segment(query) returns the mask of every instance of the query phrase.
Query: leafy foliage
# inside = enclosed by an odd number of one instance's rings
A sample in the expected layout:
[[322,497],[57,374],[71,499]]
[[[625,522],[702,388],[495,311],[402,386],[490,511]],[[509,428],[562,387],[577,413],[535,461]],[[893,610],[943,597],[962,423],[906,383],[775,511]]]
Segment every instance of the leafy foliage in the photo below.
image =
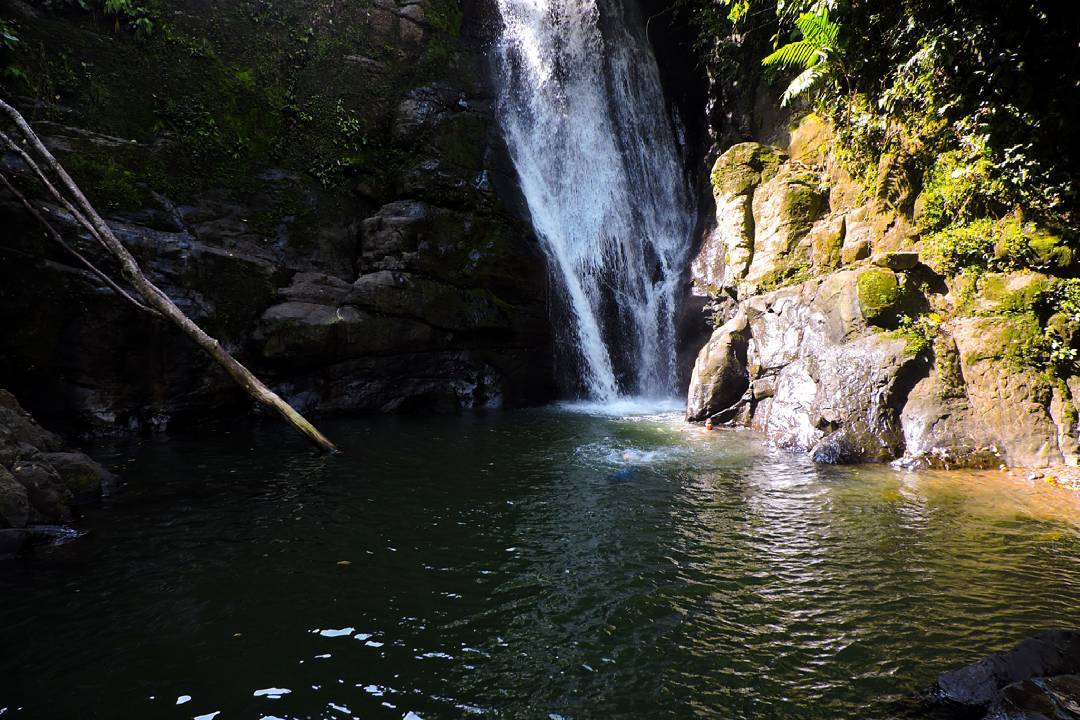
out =
[[24,71],[13,64],[13,54],[21,42],[14,23],[0,18],[0,81],[9,84],[20,82],[25,82],[26,78]]
[[780,102],[785,106],[795,98],[810,91],[832,76],[838,69],[838,40],[839,26],[829,19],[827,6],[817,11],[801,13],[794,23],[803,37],[799,40],[789,43],[777,49],[762,60],[764,66],[801,70],[784,91]]
[[1015,215],[996,220],[984,217],[962,224],[954,225],[930,235],[927,241],[934,265],[942,272],[952,275],[968,269],[1003,271],[1029,268],[1039,270],[1061,270],[1070,266],[1073,256],[1072,249],[1058,236],[1041,229],[1033,222],[1025,222]]

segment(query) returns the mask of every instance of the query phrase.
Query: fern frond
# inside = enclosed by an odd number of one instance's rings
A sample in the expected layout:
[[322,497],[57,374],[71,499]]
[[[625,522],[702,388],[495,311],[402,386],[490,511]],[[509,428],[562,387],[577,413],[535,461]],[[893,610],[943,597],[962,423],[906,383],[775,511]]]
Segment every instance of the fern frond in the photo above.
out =
[[785,106],[796,97],[808,91],[824,77],[824,74],[819,67],[815,65],[807,68],[794,79],[791,82],[785,90],[781,98],[781,105]]
[[820,13],[809,12],[801,14],[795,21],[796,26],[802,34],[803,39],[821,48],[831,49],[835,47],[838,35],[839,26],[828,19],[828,10],[823,8]]
[[812,67],[820,62],[824,57],[820,47],[806,39],[790,43],[778,49],[764,58],[761,63],[765,66],[778,66],[788,68],[795,67],[804,69]]

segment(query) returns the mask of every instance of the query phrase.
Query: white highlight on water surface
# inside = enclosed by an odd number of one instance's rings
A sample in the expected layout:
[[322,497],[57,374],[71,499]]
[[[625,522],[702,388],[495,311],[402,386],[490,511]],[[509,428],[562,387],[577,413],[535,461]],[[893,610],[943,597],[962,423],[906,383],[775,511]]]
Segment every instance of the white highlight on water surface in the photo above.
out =
[[[675,326],[676,294],[689,249],[694,213],[692,195],[683,174],[677,124],[666,111],[656,63],[645,36],[632,25],[631,12],[618,0],[496,0],[503,27],[497,47],[497,62],[500,78],[498,113],[536,232],[546,252],[569,311],[584,389],[591,400],[610,401],[622,395],[672,396],[675,391]],[[619,385],[617,367],[628,377]]]
[[355,628],[351,627],[345,627],[347,628],[335,629],[326,629],[319,631],[319,635],[330,638],[350,635],[355,632]]
[[269,699],[279,699],[283,696],[291,693],[291,689],[271,687],[254,691],[253,696],[256,697],[266,697]]

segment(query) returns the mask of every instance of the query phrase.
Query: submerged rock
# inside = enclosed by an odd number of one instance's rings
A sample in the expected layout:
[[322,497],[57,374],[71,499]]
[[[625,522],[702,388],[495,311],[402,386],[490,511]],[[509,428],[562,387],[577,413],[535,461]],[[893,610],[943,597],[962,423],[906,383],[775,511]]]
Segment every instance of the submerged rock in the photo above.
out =
[[1080,720],[1080,673],[1043,678],[1034,678],[1011,684],[1002,690],[989,715],[993,720]]

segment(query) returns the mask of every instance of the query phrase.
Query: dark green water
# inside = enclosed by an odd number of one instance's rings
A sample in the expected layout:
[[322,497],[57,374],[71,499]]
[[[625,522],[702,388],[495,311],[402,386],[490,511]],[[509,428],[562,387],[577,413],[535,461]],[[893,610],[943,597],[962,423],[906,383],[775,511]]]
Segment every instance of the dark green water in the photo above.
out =
[[[690,431],[674,417],[623,419],[547,410],[456,417],[364,419],[325,424],[346,454],[316,458],[284,427],[216,428],[116,451],[127,488],[81,522],[86,536],[0,568],[0,718],[29,718],[235,718],[466,718],[887,718],[891,702],[925,687],[940,672],[1012,644],[1042,627],[1080,625],[1080,502],[1066,492],[998,474],[912,474],[881,468],[827,468],[764,447],[750,433]],[[273,688],[290,690],[276,699],[255,692]]]

